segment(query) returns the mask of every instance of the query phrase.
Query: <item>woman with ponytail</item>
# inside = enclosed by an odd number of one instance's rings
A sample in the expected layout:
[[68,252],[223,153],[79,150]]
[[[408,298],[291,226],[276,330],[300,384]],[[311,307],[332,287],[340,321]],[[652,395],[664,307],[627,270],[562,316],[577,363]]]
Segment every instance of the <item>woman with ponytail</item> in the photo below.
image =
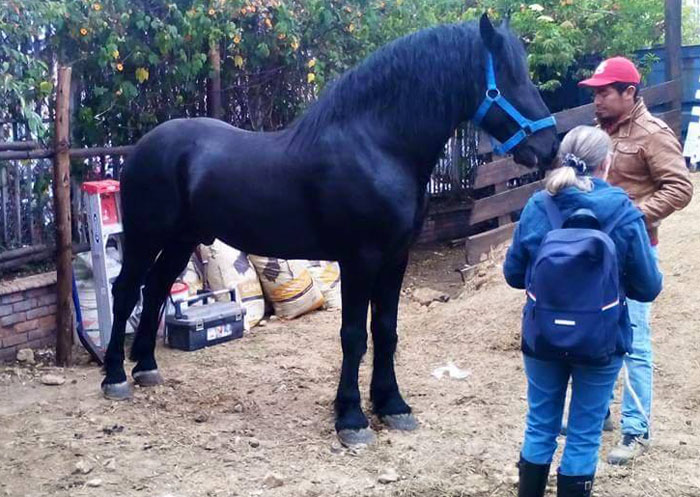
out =
[[[662,280],[652,253],[642,214],[633,204],[622,189],[610,186],[605,180],[610,166],[611,140],[604,131],[589,126],[579,126],[568,133],[561,143],[559,154],[561,166],[550,173],[545,182],[545,192],[534,195],[525,206],[504,263],[504,274],[509,286],[520,289],[527,288],[529,274],[545,235],[553,229],[545,202],[553,201],[566,225],[578,211],[592,214],[583,218],[596,220],[599,226],[614,226],[609,235],[615,246],[618,261],[620,284],[626,295],[641,301],[652,301],[660,291]],[[538,358],[523,341],[523,356],[528,385],[528,409],[524,442],[521,449],[519,467],[519,497],[543,497],[561,426],[568,383],[573,380],[566,442],[557,475],[557,497],[590,497],[597,465],[602,431],[615,382],[622,365],[624,355],[630,351],[632,333],[626,307],[620,313],[615,340],[615,352],[605,364],[590,364]],[[564,276],[560,285],[568,285]]]

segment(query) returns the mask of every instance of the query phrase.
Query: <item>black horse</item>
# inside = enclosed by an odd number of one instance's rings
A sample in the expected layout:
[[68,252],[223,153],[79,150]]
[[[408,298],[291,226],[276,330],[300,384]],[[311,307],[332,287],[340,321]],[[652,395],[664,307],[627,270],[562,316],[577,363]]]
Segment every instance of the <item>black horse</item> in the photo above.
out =
[[559,144],[553,127],[527,129],[521,120],[548,120],[550,114],[528,76],[524,48],[506,25],[496,28],[484,14],[479,23],[438,26],[395,40],[343,75],[298,121],[284,131],[267,133],[248,132],[209,118],[171,120],[158,126],[139,141],[122,171],[121,186],[124,239],[123,267],[114,284],[114,322],[105,360],[106,376],[101,387],[108,398],[127,398],[131,392],[123,366],[125,325],[144,284],[142,314],[131,352],[134,382],[143,386],[161,383],[154,354],[159,311],[176,277],[181,273],[196,245],[219,239],[246,252],[280,258],[338,260],[342,276],[342,367],[336,399],[336,429],[344,443],[367,443],[373,436],[359,399],[358,368],[367,347],[367,309],[371,303],[371,328],[374,350],[370,395],[375,414],[392,428],[412,430],[417,424],[399,390],[394,369],[398,301],[410,245],[423,223],[427,182],[445,143],[460,123],[472,118],[485,97],[490,65],[502,97],[512,104],[511,111],[494,105],[479,120],[486,131],[503,143],[518,133],[522,135],[513,149],[515,159],[526,166],[547,168]]

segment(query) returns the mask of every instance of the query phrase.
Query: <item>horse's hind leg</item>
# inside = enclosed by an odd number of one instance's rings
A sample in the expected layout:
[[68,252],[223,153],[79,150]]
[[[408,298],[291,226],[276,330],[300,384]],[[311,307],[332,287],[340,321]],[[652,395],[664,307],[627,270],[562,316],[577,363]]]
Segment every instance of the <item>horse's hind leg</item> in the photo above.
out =
[[374,349],[373,366],[370,394],[375,414],[392,429],[411,430],[417,428],[417,422],[411,413],[411,409],[405,402],[400,393],[396,378],[394,366],[394,356],[398,340],[397,331],[397,320],[400,291],[407,263],[408,255],[403,255],[398,262],[382,267],[372,292],[372,315],[371,326]]
[[155,348],[158,324],[161,309],[177,276],[184,270],[197,243],[183,240],[177,240],[168,244],[160,254],[147,276],[143,294],[143,307],[138,327],[131,351],[130,358],[137,363],[132,371],[135,382],[141,386],[152,386],[162,383],[162,378],[159,372],[155,357]]
[[358,377],[360,362],[367,349],[367,313],[371,290],[375,274],[376,262],[363,258],[358,260],[340,262],[342,282],[342,311],[341,342],[343,354],[341,373],[335,404],[336,414],[336,431],[341,442],[346,445],[369,444],[375,439],[372,431],[368,429],[369,423],[361,407]]
[[127,382],[123,364],[124,360],[124,343],[126,323],[138,300],[139,291],[149,267],[152,265],[158,250],[156,245],[134,237],[125,236],[122,268],[112,287],[113,301],[113,321],[110,339],[105,355],[104,366],[106,375],[102,383],[102,391],[107,398],[118,400],[129,398],[131,394],[131,388]]

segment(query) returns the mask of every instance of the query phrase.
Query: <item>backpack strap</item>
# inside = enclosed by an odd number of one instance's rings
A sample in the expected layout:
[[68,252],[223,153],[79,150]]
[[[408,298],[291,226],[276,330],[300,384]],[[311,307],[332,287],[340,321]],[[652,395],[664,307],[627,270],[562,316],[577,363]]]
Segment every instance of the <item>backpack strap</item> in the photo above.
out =
[[627,214],[627,209],[623,208],[621,213],[616,216],[610,221],[604,225],[602,230],[607,234],[610,235],[613,230],[619,223]]
[[550,223],[553,229],[560,229],[563,224],[563,218],[561,212],[558,207],[554,201],[552,196],[545,192],[543,192],[540,194],[543,199],[543,203]]

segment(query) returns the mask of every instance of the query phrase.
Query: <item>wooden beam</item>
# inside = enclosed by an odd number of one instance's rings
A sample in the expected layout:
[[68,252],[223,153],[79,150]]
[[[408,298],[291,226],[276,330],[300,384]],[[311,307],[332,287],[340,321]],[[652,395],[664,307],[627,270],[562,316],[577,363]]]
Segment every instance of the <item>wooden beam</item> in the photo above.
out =
[[543,181],[537,181],[508,191],[475,201],[473,209],[470,216],[469,223],[471,225],[511,213],[522,208],[533,193],[543,188]]
[[595,116],[594,104],[588,104],[563,111],[553,114],[556,120],[558,133],[565,133],[577,126],[582,125],[590,125],[594,122]]
[[[666,80],[669,81],[680,80],[681,76],[681,28],[682,0],[665,0],[665,48],[666,56],[665,60]],[[681,109],[681,99],[680,94],[673,97],[672,109]]]
[[674,80],[646,88],[640,91],[640,96],[644,97],[645,105],[649,108],[668,103],[673,103],[674,99],[681,99],[681,84],[680,80]]
[[4,142],[0,143],[0,151],[10,151],[27,150],[31,150],[39,148],[39,143],[35,141],[26,141],[22,142]]
[[472,265],[478,264],[481,260],[482,254],[486,254],[493,248],[509,240],[511,237],[517,223],[510,223],[489,231],[468,237],[465,242],[466,258],[467,264]]
[[476,176],[473,185],[474,189],[482,188],[504,182],[533,172],[534,170],[516,163],[511,156],[480,165],[476,170]]
[[[582,125],[590,125],[594,122],[595,114],[594,104],[588,104],[559,112],[554,114],[557,124],[557,131],[560,133],[565,133],[577,126]],[[681,89],[680,81],[670,81],[665,83],[642,89],[639,95],[644,98],[646,106],[650,108],[663,104],[671,102],[675,99],[680,99]]]
[[[97,157],[105,155],[118,156],[128,155],[133,149],[133,145],[109,147],[75,148],[68,150],[70,158],[84,158]],[[52,158],[54,155],[54,149],[37,149],[35,150],[24,150],[6,151],[0,152],[0,161],[5,160],[20,160],[39,159]]]
[[675,109],[666,112],[653,114],[658,118],[662,120],[675,132],[678,137],[680,137],[680,131],[682,123],[682,115],[680,109]]
[[69,154],[70,132],[70,92],[71,68],[60,66],[58,72],[55,132],[55,149],[53,182],[54,204],[54,211],[56,230],[57,304],[56,320],[57,324],[56,363],[60,366],[71,366],[72,360],[73,332],[72,334],[73,317],[71,307],[72,295],[71,236],[70,183],[70,159]]
[[209,55],[210,71],[207,83],[207,116],[217,119],[221,119],[223,115],[222,103],[221,94],[222,96],[221,83],[221,59],[219,45],[217,42],[212,42],[210,45]]

